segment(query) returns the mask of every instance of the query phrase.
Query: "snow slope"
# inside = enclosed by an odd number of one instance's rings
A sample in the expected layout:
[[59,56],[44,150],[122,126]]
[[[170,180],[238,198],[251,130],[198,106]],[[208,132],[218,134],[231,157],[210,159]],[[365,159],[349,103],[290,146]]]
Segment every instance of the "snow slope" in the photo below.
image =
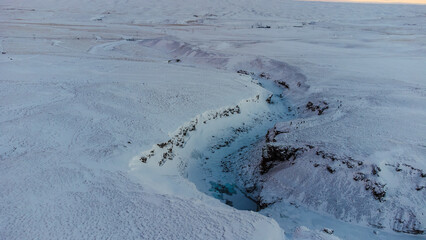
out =
[[[380,239],[417,238],[407,234],[393,234],[392,230],[413,233],[424,231],[426,198],[424,186],[426,125],[425,92],[426,61],[425,36],[425,6],[395,5],[375,5],[282,1],[172,1],[168,0],[150,1],[21,1],[4,0],[0,6],[0,76],[0,239],[110,238],[118,239],[284,239],[283,230],[293,239],[355,239],[360,238]],[[253,77],[279,82],[294,116],[270,130],[266,141],[260,137],[257,147],[248,149],[236,168],[242,174],[238,184],[258,183],[258,189],[252,193],[266,208],[259,213],[236,210],[198,191],[199,186],[184,178],[192,152],[210,143],[201,134],[225,130],[231,125],[250,122],[249,117],[264,113],[269,92],[258,85]],[[302,148],[290,165],[282,155],[267,157],[267,149]],[[323,227],[334,227],[334,236],[322,232]],[[246,71],[250,74],[236,74],[238,70]],[[266,164],[262,174],[261,163],[266,160]]]
[[[212,69],[201,69],[188,65],[167,64],[167,59],[157,58],[142,52],[131,57],[122,56],[115,48],[119,45],[123,29],[119,26],[103,27],[101,35],[113,35],[117,40],[95,40],[92,30],[98,27],[87,20],[87,25],[79,25],[60,19],[48,19],[54,24],[23,24],[14,21],[13,16],[22,10],[7,10],[13,6],[2,6],[2,51],[7,52],[1,55],[1,105],[0,146],[1,158],[0,239],[7,239],[179,239],[256,239],[260,236],[271,239],[283,239],[282,231],[275,221],[256,213],[238,211],[198,192],[192,183],[180,176],[177,170],[166,172],[143,169],[139,166],[129,165],[134,156],[158,142],[163,141],[182,124],[200,113],[221,108],[255,96],[260,88],[256,85],[242,80],[238,75]],[[156,35],[146,30],[145,35],[152,37]]]

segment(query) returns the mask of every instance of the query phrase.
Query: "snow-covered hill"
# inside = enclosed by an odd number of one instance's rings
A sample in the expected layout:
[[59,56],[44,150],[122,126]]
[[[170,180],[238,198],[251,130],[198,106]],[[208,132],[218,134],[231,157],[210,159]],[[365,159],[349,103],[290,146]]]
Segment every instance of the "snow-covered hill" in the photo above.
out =
[[[169,1],[102,1],[4,0],[0,7],[0,239],[282,239],[286,237],[297,239],[412,239],[424,238],[426,197],[426,124],[426,67],[426,6],[417,5],[380,5],[282,1]],[[254,200],[263,208],[259,213],[237,210],[207,195],[213,196],[238,208],[237,198]],[[223,199],[223,192],[236,190],[237,199]],[[213,191],[226,186],[219,195]],[[249,209],[244,202],[239,208]]]

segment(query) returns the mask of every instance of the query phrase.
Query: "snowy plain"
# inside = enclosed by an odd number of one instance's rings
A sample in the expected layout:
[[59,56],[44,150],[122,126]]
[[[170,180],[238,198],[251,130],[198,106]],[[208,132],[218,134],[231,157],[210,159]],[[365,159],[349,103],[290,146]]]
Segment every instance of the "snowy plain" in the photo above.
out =
[[[426,19],[426,6],[282,1],[169,1],[95,1],[3,0],[0,6],[0,239],[339,239],[422,239],[425,235],[400,233],[394,231],[425,231],[426,187]],[[290,149],[303,148],[288,161],[274,162],[264,174],[259,173],[267,146]],[[225,204],[238,205],[217,189],[228,185],[225,191],[238,190],[237,197],[245,200],[240,209],[254,209],[252,201],[268,205],[258,213],[236,209]],[[384,186],[387,195],[375,199],[374,192],[365,190],[366,182],[352,180],[358,172]],[[346,167],[352,160],[363,163],[362,168]],[[333,235],[322,232],[323,228],[333,228]],[[372,174],[373,166],[379,167],[381,172]],[[271,104],[266,101],[272,95]]]

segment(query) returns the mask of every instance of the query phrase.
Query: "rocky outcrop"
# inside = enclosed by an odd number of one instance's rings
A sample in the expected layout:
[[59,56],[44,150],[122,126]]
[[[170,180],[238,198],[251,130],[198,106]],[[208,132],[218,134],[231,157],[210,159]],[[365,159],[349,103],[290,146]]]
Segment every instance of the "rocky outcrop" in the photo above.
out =
[[[176,147],[183,148],[189,136],[190,132],[195,131],[200,124],[206,124],[210,121],[219,118],[228,117],[232,115],[241,113],[240,108],[237,104],[235,107],[230,107],[217,111],[213,111],[196,117],[196,118],[180,127],[172,137],[168,141],[158,144],[146,154],[140,157],[141,162],[145,163],[151,158],[155,156],[158,151],[162,158],[158,161],[160,166],[164,164],[168,160],[172,160],[175,156],[173,149]],[[255,99],[259,99],[259,96],[256,96]],[[252,99],[249,100],[252,101]]]
[[302,152],[306,150],[303,148],[292,147],[284,146],[279,146],[271,144],[267,144],[264,148],[262,152],[262,159],[260,163],[260,173],[263,174],[267,173],[271,169],[278,164],[282,162],[288,162],[295,161],[298,155],[299,154],[304,153]]
[[327,102],[323,101],[319,102],[320,103],[315,104],[310,101],[306,104],[306,109],[313,111],[311,112],[316,112],[319,114],[317,115],[322,115],[324,111],[328,109],[329,107]]

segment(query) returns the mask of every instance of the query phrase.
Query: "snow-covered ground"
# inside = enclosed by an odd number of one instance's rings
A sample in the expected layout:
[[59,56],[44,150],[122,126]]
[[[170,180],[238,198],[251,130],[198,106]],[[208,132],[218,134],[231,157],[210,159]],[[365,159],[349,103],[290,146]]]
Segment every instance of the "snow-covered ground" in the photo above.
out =
[[[189,0],[127,1],[3,0],[0,7],[0,239],[285,239],[422,239],[426,223],[426,106],[426,6],[282,1],[203,1]],[[221,201],[240,209],[264,208],[258,213],[232,208]]]

